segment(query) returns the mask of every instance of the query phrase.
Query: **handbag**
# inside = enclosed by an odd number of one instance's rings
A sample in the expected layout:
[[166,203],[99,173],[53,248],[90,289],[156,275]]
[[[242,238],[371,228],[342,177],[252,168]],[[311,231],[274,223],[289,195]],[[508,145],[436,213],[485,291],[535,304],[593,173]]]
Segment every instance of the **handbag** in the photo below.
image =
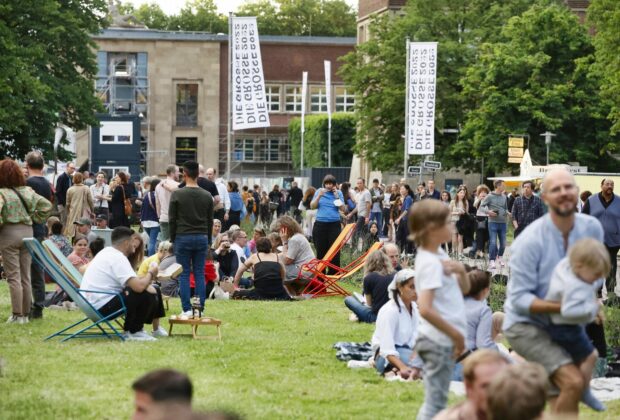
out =
[[124,207],[124,214],[127,216],[131,216],[133,212],[131,201],[127,198],[126,199],[125,191],[123,185],[120,185],[121,190],[122,188]]
[[300,202],[298,206],[298,210],[303,211],[307,210],[306,209],[306,207],[303,202]]

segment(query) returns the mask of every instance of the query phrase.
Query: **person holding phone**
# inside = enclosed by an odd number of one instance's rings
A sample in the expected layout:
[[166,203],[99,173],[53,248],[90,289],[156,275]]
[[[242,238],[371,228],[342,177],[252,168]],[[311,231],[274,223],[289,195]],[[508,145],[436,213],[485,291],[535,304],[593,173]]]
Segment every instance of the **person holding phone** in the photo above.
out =
[[[327,174],[323,181],[323,187],[316,191],[311,202],[311,209],[317,209],[316,220],[314,224],[312,236],[318,258],[323,258],[331,246],[336,240],[341,232],[340,211],[344,212],[345,206],[345,201],[342,192],[338,190],[336,180],[333,175]],[[340,266],[340,256],[338,252],[332,260],[333,265]]]

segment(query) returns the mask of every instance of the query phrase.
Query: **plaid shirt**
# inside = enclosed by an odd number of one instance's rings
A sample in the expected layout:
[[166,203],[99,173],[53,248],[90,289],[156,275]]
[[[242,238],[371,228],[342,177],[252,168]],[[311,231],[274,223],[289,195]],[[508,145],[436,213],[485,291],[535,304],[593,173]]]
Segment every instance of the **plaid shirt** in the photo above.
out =
[[535,195],[528,199],[522,195],[515,199],[512,209],[512,218],[517,222],[519,230],[523,230],[527,226],[540,217],[543,216],[544,212],[542,202],[540,198]]

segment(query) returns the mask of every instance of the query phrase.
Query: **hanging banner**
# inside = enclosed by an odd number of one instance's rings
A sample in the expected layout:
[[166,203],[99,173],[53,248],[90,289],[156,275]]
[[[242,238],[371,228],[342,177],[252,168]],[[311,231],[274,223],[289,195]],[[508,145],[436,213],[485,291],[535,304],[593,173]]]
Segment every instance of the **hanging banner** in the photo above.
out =
[[265,92],[265,86],[256,17],[232,17],[232,30],[229,39],[231,43],[231,60],[232,76],[231,80],[232,98],[232,127],[234,131],[253,128],[269,127],[270,124]]
[[408,44],[407,59],[408,64],[407,107],[407,125],[406,136],[408,155],[434,155],[434,134],[436,90],[437,48],[437,42],[416,42]]
[[307,80],[308,72],[303,72],[302,77],[301,109],[301,133],[305,133],[305,126],[304,121],[306,110],[307,85]]
[[332,101],[331,88],[331,61],[325,60],[324,63],[325,74],[326,96],[327,107],[328,121],[328,128],[331,128],[332,121],[331,120],[332,114],[331,105]]

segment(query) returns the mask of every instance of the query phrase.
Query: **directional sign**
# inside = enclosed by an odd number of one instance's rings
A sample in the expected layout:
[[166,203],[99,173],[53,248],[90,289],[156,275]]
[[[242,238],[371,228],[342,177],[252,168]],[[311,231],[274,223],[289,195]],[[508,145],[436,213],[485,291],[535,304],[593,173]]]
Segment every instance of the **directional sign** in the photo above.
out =
[[509,147],[508,150],[508,157],[522,158],[524,153],[523,148],[517,148]]
[[523,148],[524,146],[524,140],[523,138],[515,137],[509,137],[509,147],[516,147]]
[[422,170],[422,167],[418,166],[409,166],[407,172],[409,176],[420,175]]
[[435,161],[424,161],[423,163],[423,167],[426,169],[437,170],[441,169],[441,162]]
[[508,163],[515,163],[520,164],[522,161],[522,157],[509,157],[508,159]]

